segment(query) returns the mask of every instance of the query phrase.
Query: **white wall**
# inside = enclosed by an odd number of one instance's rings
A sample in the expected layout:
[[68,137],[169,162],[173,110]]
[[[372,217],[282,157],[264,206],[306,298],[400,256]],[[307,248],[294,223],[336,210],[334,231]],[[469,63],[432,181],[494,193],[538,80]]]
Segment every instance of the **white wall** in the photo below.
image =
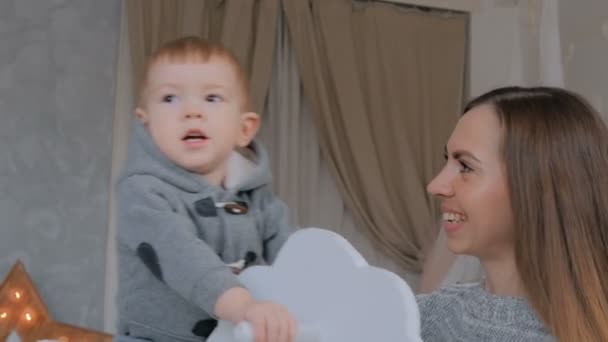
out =
[[608,0],[588,0],[582,1],[560,0],[560,28],[562,35],[562,47],[567,87],[572,90],[578,92],[587,98],[604,116],[608,121]]
[[[540,5],[544,0],[483,0],[482,8],[471,15],[471,43],[469,87],[470,95],[474,96],[496,87],[510,84],[531,85],[542,83],[540,69],[546,65],[547,61],[539,57],[539,17]],[[583,1],[559,0],[559,27],[549,33],[560,34],[561,56],[565,80],[564,86],[583,95],[608,119],[608,0],[587,0]]]
[[498,6],[492,1],[485,0],[481,9],[472,13],[470,21],[469,91],[470,96],[474,97],[494,88],[522,82],[523,77],[522,66],[523,52],[519,37],[520,33],[520,9],[516,6]]
[[539,85],[564,86],[561,56],[558,6],[558,0],[484,0],[481,8],[471,14],[470,37],[470,59],[469,88],[471,96],[475,96],[497,87],[510,85],[531,86]]

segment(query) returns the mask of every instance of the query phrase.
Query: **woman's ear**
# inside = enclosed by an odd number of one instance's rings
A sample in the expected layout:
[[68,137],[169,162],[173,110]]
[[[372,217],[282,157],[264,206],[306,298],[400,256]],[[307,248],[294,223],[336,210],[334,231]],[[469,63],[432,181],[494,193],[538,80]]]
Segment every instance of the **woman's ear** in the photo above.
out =
[[260,125],[260,118],[258,114],[253,112],[246,112],[241,115],[241,126],[237,143],[239,147],[244,147],[248,146],[258,132]]

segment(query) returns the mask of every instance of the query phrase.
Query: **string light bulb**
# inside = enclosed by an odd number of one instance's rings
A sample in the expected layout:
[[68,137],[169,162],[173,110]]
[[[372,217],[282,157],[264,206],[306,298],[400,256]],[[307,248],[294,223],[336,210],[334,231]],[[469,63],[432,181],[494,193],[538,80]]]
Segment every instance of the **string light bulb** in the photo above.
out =
[[0,315],[0,319],[4,319],[8,317],[8,313],[6,312],[2,312]]
[[21,293],[19,291],[15,291],[14,294],[15,297],[18,301],[21,297]]
[[32,315],[28,312],[26,312],[24,316],[25,318],[28,322],[32,321]]

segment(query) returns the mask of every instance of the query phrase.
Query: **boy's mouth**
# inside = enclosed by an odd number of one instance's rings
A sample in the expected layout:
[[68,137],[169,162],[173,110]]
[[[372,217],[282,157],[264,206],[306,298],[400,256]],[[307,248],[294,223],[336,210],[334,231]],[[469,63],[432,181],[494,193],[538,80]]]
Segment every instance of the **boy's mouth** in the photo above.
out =
[[190,142],[203,141],[207,140],[208,138],[201,130],[195,129],[191,129],[189,130],[188,130],[184,136],[183,135],[182,141]]

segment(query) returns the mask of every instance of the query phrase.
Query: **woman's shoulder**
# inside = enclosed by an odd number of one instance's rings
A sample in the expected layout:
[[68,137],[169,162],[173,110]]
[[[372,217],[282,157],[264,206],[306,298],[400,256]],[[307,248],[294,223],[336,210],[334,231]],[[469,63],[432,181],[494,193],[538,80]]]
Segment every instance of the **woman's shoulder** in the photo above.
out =
[[483,291],[482,285],[479,283],[467,283],[465,284],[457,284],[443,287],[429,294],[420,294],[416,296],[419,306],[436,304],[441,303],[447,303],[461,300],[476,293]]
[[[477,282],[475,283],[459,284],[443,287],[430,294],[417,295],[417,300],[421,310],[437,307],[444,309],[455,307],[460,311],[468,311],[481,318],[502,320],[506,319],[510,320],[515,318],[511,316],[521,317],[522,314],[530,314],[533,319],[533,313],[526,299],[519,297],[514,297],[494,295],[486,291],[483,284]],[[509,314],[507,318],[506,312],[515,314]]]
[[[493,295],[485,290],[483,285],[479,283],[472,283],[468,284],[459,284],[441,288],[430,294],[423,294],[417,296],[422,326],[423,335],[431,341],[440,340],[452,340],[456,337],[473,335],[490,337],[494,333],[499,332],[506,339],[497,339],[501,341],[537,341],[549,336],[544,328],[542,322],[538,319],[525,299],[516,297],[509,297]],[[437,336],[439,339],[432,339],[431,336]]]

